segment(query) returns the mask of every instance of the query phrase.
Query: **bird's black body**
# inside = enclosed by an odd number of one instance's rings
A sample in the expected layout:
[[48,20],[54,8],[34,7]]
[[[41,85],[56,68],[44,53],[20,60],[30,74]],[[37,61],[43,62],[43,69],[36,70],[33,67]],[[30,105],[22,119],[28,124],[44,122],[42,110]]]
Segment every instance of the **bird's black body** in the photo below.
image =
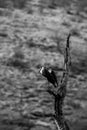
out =
[[42,67],[40,71],[40,72],[43,76],[47,78],[47,80],[51,83],[56,87],[57,87],[58,83],[57,82],[57,78],[54,71],[52,69],[48,69],[44,67]]

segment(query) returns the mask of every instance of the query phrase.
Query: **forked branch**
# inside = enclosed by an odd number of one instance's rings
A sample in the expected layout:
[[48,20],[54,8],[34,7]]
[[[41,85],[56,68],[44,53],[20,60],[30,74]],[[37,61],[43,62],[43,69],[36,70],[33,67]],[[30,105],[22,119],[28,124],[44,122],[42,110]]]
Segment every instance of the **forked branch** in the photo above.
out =
[[70,50],[70,41],[69,41],[71,34],[69,34],[67,38],[67,40],[65,49],[64,64],[64,70],[60,81],[58,83],[57,78],[53,70],[51,68],[50,70],[44,67],[42,67],[42,69],[40,71],[41,74],[46,77],[48,81],[52,84],[54,84],[52,85],[55,87],[51,88],[48,86],[48,90],[46,90],[50,93],[49,94],[53,95],[53,96],[55,100],[54,108],[55,112],[55,116],[54,116],[56,124],[57,124],[57,129],[60,130],[69,130],[69,128],[65,120],[62,109],[63,107],[63,105],[64,99],[66,95],[66,91],[67,83],[69,76],[69,72],[71,63]]

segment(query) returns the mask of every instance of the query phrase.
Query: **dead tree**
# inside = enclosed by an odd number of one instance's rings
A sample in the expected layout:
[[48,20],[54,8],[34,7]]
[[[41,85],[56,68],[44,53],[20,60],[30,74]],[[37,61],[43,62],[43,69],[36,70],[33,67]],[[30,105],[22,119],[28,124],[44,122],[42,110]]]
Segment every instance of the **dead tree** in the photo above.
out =
[[[50,72],[48,68],[42,67],[42,69],[40,71],[41,74],[46,77],[48,81],[52,84],[54,85],[51,87],[48,86],[48,90],[46,90],[50,93],[49,94],[53,95],[55,101],[54,108],[55,113],[54,117],[56,125],[57,125],[57,129],[60,130],[70,130],[68,126],[64,117],[63,110],[62,111],[65,96],[66,96],[67,83],[69,76],[69,72],[71,63],[70,52],[70,48],[69,41],[71,34],[69,34],[67,38],[67,41],[65,49],[64,64],[64,70],[60,81],[58,81],[60,82],[56,81],[57,77],[55,78],[56,75],[52,73],[52,69]],[[56,87],[55,85],[56,82]]]

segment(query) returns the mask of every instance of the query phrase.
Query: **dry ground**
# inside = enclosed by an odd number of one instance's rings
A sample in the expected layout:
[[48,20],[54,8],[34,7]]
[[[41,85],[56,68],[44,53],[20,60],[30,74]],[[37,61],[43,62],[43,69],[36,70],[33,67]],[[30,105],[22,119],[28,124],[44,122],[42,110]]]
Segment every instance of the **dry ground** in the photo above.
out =
[[[45,10],[44,16],[36,13],[32,14],[27,14],[25,11],[15,10],[9,14],[9,13],[0,16],[0,118],[0,130],[6,130],[4,129],[13,130],[57,130],[54,121],[49,117],[44,117],[44,114],[54,113],[53,104],[53,98],[46,91],[48,83],[39,73],[40,67],[44,65],[47,66],[52,66],[56,70],[56,74],[60,77],[61,73],[57,72],[58,68],[63,67],[63,61],[64,49],[68,33],[72,30],[73,34],[74,34],[71,38],[71,54],[72,64],[71,69],[70,76],[67,87],[67,95],[65,101],[64,110],[65,116],[70,125],[73,130],[87,130],[87,18],[85,13],[81,12],[79,15],[74,12],[68,12],[63,9],[58,9],[54,10]],[[35,112],[38,116],[31,115]]]

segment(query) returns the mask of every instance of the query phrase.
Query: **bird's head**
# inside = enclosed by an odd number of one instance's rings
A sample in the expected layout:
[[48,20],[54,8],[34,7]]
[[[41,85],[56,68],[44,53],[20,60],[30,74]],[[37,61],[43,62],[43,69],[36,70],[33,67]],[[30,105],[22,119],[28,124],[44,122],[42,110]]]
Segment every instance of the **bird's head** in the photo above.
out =
[[45,67],[43,67],[40,69],[40,73],[44,76],[46,76],[46,71],[47,71]]

